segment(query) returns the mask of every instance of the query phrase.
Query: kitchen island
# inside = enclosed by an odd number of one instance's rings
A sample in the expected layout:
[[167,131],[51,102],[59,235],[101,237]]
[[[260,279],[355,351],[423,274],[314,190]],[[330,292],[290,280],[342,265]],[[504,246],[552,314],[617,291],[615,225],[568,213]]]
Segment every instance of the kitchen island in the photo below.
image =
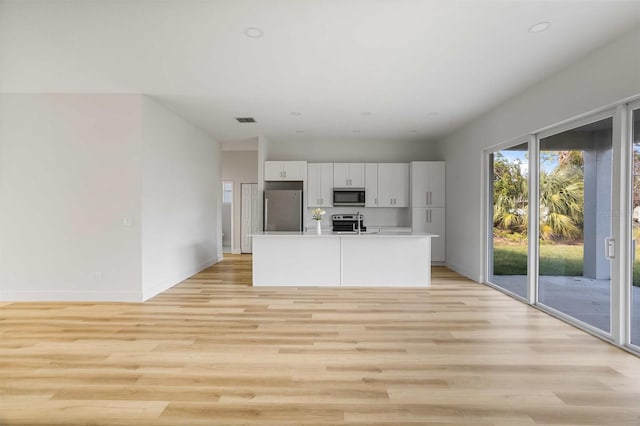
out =
[[431,239],[437,235],[422,233],[374,233],[352,234],[326,233],[321,234],[293,232],[261,232],[253,235],[253,286],[366,286],[429,287],[431,279]]

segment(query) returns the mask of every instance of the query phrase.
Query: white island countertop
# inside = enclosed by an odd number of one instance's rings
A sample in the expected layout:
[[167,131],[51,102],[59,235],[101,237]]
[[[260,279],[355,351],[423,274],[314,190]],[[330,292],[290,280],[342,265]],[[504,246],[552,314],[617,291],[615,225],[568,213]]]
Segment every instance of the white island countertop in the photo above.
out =
[[378,233],[352,233],[324,232],[320,234],[313,232],[269,232],[253,233],[253,286],[384,286],[407,287],[428,287],[430,283],[431,253],[431,239],[437,235],[427,233],[390,231]]
[[347,232],[333,232],[329,231],[318,234],[314,232],[299,232],[291,231],[293,232],[281,231],[268,231],[266,232],[259,232],[251,234],[251,237],[291,237],[295,236],[304,237],[312,237],[316,238],[325,237],[329,238],[342,237],[421,237],[438,237],[438,235],[434,234],[418,232],[399,232],[395,231],[381,232],[364,232],[360,234]]

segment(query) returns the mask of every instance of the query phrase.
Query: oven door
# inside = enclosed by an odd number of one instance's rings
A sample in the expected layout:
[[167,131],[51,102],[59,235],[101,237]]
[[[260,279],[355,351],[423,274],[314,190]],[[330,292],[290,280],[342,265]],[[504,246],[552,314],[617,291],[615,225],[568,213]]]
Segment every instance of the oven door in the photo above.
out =
[[355,188],[342,189],[340,188],[334,188],[333,195],[333,206],[365,206],[365,190],[362,188],[353,189]]

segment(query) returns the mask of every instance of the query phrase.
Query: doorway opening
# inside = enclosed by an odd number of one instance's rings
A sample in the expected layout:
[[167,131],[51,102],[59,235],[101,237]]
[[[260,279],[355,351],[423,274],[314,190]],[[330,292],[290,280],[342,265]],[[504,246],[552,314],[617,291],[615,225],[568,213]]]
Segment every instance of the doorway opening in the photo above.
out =
[[223,253],[232,253],[233,229],[233,181],[223,181],[222,184],[222,247]]

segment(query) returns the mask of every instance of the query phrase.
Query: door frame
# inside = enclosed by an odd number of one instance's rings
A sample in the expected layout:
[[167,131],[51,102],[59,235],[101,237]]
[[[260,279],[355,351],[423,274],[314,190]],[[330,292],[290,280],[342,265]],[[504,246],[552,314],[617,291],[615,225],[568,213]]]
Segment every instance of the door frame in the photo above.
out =
[[[234,218],[235,196],[235,186],[233,180],[221,180],[222,195],[221,199],[224,206],[224,185],[227,183],[231,184],[232,191],[231,194],[232,194],[230,206],[230,241],[231,253],[235,252],[234,251]],[[224,246],[224,240],[221,235],[222,244],[221,242],[221,247]]]
[[[491,155],[499,151],[505,150],[512,147],[528,143],[528,151],[530,157],[531,147],[530,136],[524,136],[507,141],[490,147],[484,150],[483,155],[483,167],[482,169],[486,171],[483,177],[483,198],[486,205],[483,222],[485,224],[484,239],[484,254],[482,275],[484,278],[483,283],[497,289],[506,294],[518,300],[529,303],[529,299],[507,290],[495,284],[490,281],[493,271],[493,196],[493,182],[491,178],[493,175],[493,164]],[[531,280],[530,261],[529,246],[528,250],[528,261],[527,270],[528,284]],[[531,216],[529,213],[528,234],[531,235]],[[531,172],[531,156],[528,163],[528,171],[529,177]],[[528,181],[529,193],[530,200],[531,185]],[[531,238],[527,238],[529,245]]]
[[633,127],[633,110],[640,110],[640,98],[624,105],[618,107],[621,132],[620,138],[623,144],[621,163],[626,168],[623,181],[626,186],[620,187],[624,194],[623,198],[625,202],[621,207],[622,216],[624,219],[621,231],[621,235],[628,240],[621,239],[621,246],[625,251],[622,255],[624,262],[621,266],[621,276],[625,278],[623,288],[618,296],[620,308],[616,319],[620,322],[620,331],[616,338],[616,343],[640,356],[640,342],[632,345],[631,338],[632,304],[633,290],[633,268],[634,260],[632,219],[633,219]]

